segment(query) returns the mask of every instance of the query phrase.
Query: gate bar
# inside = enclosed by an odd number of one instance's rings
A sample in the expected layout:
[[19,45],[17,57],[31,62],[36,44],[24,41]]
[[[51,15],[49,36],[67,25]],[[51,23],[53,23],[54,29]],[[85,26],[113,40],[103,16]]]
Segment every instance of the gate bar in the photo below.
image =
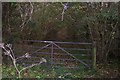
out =
[[62,43],[67,44],[94,44],[92,42],[90,43],[86,43],[74,42],[63,42],[51,41],[46,41],[34,40],[24,40],[26,43],[26,41],[31,42],[38,42],[51,43],[52,42],[62,44]]

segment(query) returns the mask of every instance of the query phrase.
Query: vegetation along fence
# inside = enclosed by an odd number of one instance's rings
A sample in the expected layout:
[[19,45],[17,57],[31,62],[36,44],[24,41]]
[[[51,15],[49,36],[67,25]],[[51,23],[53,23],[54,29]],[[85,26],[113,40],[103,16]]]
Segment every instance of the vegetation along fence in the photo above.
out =
[[41,58],[45,58],[47,61],[47,63],[41,64],[49,68],[51,67],[54,68],[64,67],[65,68],[78,68],[82,66],[84,66],[88,68],[95,68],[96,64],[96,50],[95,43],[88,43],[72,42],[63,42],[51,41],[47,41],[31,40],[25,40],[23,45],[16,45],[14,46],[14,50],[16,54],[16,56],[19,56],[23,54],[21,53],[28,53],[30,57],[28,58],[21,59],[23,58],[21,58],[18,62],[18,63],[22,63],[20,64],[27,66],[25,65],[29,65],[33,63],[37,63],[39,62]]

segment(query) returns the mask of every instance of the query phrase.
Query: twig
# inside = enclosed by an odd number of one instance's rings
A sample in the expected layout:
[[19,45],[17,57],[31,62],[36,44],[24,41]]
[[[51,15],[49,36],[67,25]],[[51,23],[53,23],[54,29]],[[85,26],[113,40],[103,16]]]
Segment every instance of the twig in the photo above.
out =
[[[33,9],[34,7],[33,7],[33,4],[31,3],[31,0],[29,0],[30,6],[31,6],[31,10],[30,11],[28,10],[28,13],[27,10],[25,10],[26,13],[25,13],[25,16],[23,16],[23,14],[21,10],[23,9],[21,7],[20,4],[18,6],[19,6],[19,10],[22,19],[23,18],[22,20],[22,24],[20,25],[21,31],[23,31],[23,29],[25,25],[28,24],[28,23],[31,20],[32,14],[33,13]],[[28,16],[30,17],[27,19]],[[27,6],[26,9],[27,9]],[[24,18],[23,17],[24,17]]]
[[67,10],[68,6],[68,2],[65,4],[64,5],[61,1],[61,5],[62,4],[64,8],[63,8],[61,21],[63,21],[64,17],[65,10]]
[[[110,40],[108,41],[110,42],[108,48],[108,49],[106,53],[106,59],[108,55],[109,52],[111,50],[109,49],[112,43],[113,38],[112,37],[116,34],[113,34],[113,33],[115,30],[117,26],[117,23],[114,28],[112,30],[109,38]],[[107,48],[107,43],[106,46]],[[111,38],[110,38],[110,37],[111,37]]]
[[[18,77],[21,78],[21,72],[26,69],[34,67],[34,66],[42,64],[44,62],[46,62],[46,59],[42,58],[42,59],[39,63],[33,64],[29,66],[25,67],[20,70],[17,68],[16,62],[18,59],[25,58],[29,58],[30,57],[28,53],[27,53],[24,55],[20,57],[16,58],[15,59],[14,53],[10,45],[10,44],[5,45],[10,49],[8,50],[4,47],[4,43],[0,43],[0,47],[3,49],[4,49],[5,52],[3,53],[8,56],[12,59],[13,63],[13,64],[15,68],[18,73]],[[14,55],[11,55],[12,54]]]

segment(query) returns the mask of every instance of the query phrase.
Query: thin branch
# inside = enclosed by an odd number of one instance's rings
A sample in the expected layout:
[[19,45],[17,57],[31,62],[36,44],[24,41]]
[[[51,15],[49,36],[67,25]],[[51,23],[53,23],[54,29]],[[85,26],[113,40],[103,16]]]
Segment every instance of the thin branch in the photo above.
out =
[[[31,19],[33,11],[33,7],[34,9],[32,2],[31,4],[31,0],[29,0],[29,2],[31,7],[30,11],[28,7],[26,7],[25,14],[25,16],[23,16],[23,14],[21,10],[22,10],[21,6],[19,5],[18,4],[19,8],[19,11],[21,15],[22,20],[22,24],[20,26],[22,32],[24,27],[27,23],[28,25],[28,23]],[[29,17],[28,19],[26,18]]]
[[40,63],[33,64],[29,66],[25,67],[24,68],[20,70],[20,74],[23,70],[30,68],[35,67],[33,66],[39,65],[44,62],[41,61]]
[[106,46],[106,49],[109,42],[110,40],[111,42],[111,38],[113,34],[113,33],[115,30],[117,26],[117,23],[110,33],[108,40],[106,42],[105,48]]
[[88,29],[89,29],[92,41],[94,42],[94,40],[91,27],[88,25]]
[[13,57],[15,60],[15,56],[12,49],[9,47],[10,50],[12,55],[13,55]]
[[64,17],[65,8],[64,10],[63,8],[62,15],[61,21],[63,21]]
[[67,10],[68,6],[68,2],[65,4],[64,5],[61,1],[62,6],[63,4],[62,16],[61,21],[63,21],[64,17],[65,10]]
[[16,60],[13,60],[13,62],[14,66],[18,73],[19,73],[19,71],[16,65]]
[[[111,45],[113,40],[113,37],[115,34],[112,33],[114,32],[117,26],[117,23],[111,32],[109,39],[110,38],[108,47],[107,47],[107,43],[106,46],[107,48],[108,48],[106,52],[106,58],[110,50],[109,48],[110,48]],[[110,37],[111,37],[111,38]]]
[[[22,9],[20,5],[21,4],[18,4],[19,10],[19,12],[21,16],[21,19],[23,17],[22,13],[21,9],[22,11]],[[23,23],[23,18],[22,21]]]
[[[28,53],[27,53],[21,57],[15,59],[14,54],[12,49],[10,45],[10,44],[5,45],[10,49],[8,50],[5,48],[3,43],[0,43],[0,46],[5,52],[4,51],[5,55],[9,56],[12,60],[13,64],[15,68],[18,73],[19,78],[21,78],[21,72],[24,70],[35,66],[38,65],[43,64],[41,63],[46,62],[46,59],[42,58],[42,59],[39,63],[33,64],[29,66],[25,67],[20,70],[18,68],[16,64],[16,61],[21,58],[26,58],[30,57]],[[11,55],[12,53],[13,55]],[[11,53],[10,54],[10,52],[11,52]]]

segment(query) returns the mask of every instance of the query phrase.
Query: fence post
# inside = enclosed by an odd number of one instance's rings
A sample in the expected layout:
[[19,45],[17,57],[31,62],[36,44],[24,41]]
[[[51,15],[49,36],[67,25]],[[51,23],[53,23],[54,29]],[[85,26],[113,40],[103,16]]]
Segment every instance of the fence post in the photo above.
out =
[[51,65],[54,70],[53,61],[53,42],[51,42]]
[[93,64],[92,62],[92,68],[95,69],[96,69],[96,42],[94,40],[93,45],[93,50],[92,54],[93,52],[93,58],[92,56],[93,60],[92,58],[93,62],[92,60]]

